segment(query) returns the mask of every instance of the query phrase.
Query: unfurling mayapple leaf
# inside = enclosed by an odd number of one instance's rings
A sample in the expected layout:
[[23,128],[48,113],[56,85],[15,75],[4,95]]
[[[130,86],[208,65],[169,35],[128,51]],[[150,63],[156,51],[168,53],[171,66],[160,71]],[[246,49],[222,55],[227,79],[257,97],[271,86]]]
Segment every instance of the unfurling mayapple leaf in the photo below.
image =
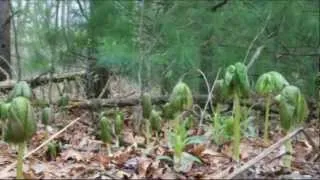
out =
[[227,67],[224,77],[223,82],[223,92],[225,97],[229,96],[233,96],[236,92],[237,93],[239,97],[245,96],[244,97],[248,96],[250,89],[249,79],[247,73],[247,68],[243,63],[239,63],[239,62],[234,65],[231,65]]
[[62,95],[58,101],[58,106],[62,107],[68,105],[69,101],[69,96],[65,94],[63,95]]
[[10,105],[10,103],[1,103],[0,106],[0,120],[5,121],[8,117],[8,113]]
[[5,134],[5,140],[9,142],[17,143],[21,143],[27,140],[29,140],[36,131],[36,122],[34,118],[34,116],[33,109],[30,102],[27,98],[23,97],[17,97],[13,99],[9,108],[7,126]]
[[120,135],[123,129],[124,123],[124,116],[122,112],[117,112],[116,114],[114,126],[115,132],[116,135]]
[[274,71],[271,71],[260,76],[257,81],[256,85],[256,89],[259,94],[263,95],[267,95],[272,93],[276,93],[282,90],[284,87],[289,85],[288,81],[279,73]]
[[161,130],[161,118],[160,113],[154,110],[152,110],[150,118],[150,125],[152,130],[159,131]]
[[100,122],[100,136],[101,140],[105,143],[110,143],[112,140],[112,134],[110,121],[105,117],[101,117]]
[[43,107],[41,114],[42,112],[41,117],[42,122],[44,125],[48,125],[51,121],[52,122],[54,114],[53,116],[53,112],[51,108],[49,107],[45,107],[44,109]]
[[240,149],[241,129],[240,125],[241,115],[240,98],[248,96],[250,91],[250,86],[247,71],[247,67],[242,63],[239,62],[235,64],[228,66],[225,73],[223,80],[223,88],[222,92],[224,93],[223,97],[233,97],[234,105],[234,110],[233,115],[234,113],[233,130],[233,155],[236,160],[239,160],[240,156]]
[[14,87],[12,91],[11,91],[9,96],[9,100],[11,100],[16,97],[21,96],[25,97],[29,99],[32,97],[32,90],[29,85],[26,81],[19,81]]
[[149,119],[151,114],[152,108],[152,103],[150,95],[147,93],[145,93],[142,97],[142,103],[141,101],[142,105],[143,116],[145,119]]
[[172,109],[173,107],[174,112],[180,112],[186,109],[191,109],[193,104],[193,100],[192,93],[188,85],[180,81],[176,85],[173,89],[172,93],[170,97],[169,102]]
[[280,115],[281,125],[284,130],[288,131],[293,127],[304,121],[308,115],[309,112],[306,101],[299,88],[295,86],[289,85],[291,86],[286,86],[281,92],[277,99],[278,100],[280,101]]
[[268,140],[269,118],[269,114],[271,101],[272,95],[280,92],[284,87],[289,85],[288,81],[279,73],[274,71],[271,71],[260,76],[257,81],[256,86],[256,91],[261,95],[266,97],[266,102],[265,107],[266,105],[265,117],[264,142],[268,144]]
[[163,113],[162,113],[164,118],[166,118],[170,119],[174,117],[174,113],[175,113],[173,108],[171,107],[170,103],[166,103],[163,107]]

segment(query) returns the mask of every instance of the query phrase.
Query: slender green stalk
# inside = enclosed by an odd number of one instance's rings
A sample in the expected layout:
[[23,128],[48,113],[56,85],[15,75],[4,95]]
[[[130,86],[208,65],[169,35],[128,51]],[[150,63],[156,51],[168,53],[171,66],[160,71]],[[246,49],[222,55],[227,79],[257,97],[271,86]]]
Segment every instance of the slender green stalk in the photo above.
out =
[[271,99],[271,95],[268,95],[266,101],[266,106],[265,117],[264,132],[264,143],[267,144],[269,139],[268,140],[268,135],[269,119],[270,107]]
[[120,147],[120,137],[119,136],[121,135],[117,135],[116,138],[116,147]]
[[24,143],[19,143],[18,146],[18,154],[17,169],[16,177],[17,179],[21,179],[25,178],[23,176],[23,159],[25,148],[25,143],[23,142]]
[[284,167],[291,169],[291,159],[292,161],[291,155],[293,151],[292,142],[291,144],[291,139],[290,139],[286,141],[284,145],[285,145],[285,147],[286,151],[290,154],[288,155],[284,155],[282,160]]
[[216,107],[216,108],[213,118],[214,116],[214,123],[213,121],[214,125],[214,129],[216,129],[216,131],[219,127],[219,124],[221,123],[217,122],[220,116],[220,104],[218,103]]
[[149,140],[151,135],[150,134],[150,126],[151,126],[149,122],[149,120],[145,119],[146,133],[146,144],[149,144]]
[[237,93],[235,93],[234,96],[234,108],[235,112],[234,115],[235,117],[233,126],[234,130],[233,139],[234,137],[233,146],[233,155],[235,160],[238,161],[239,161],[240,157],[240,141],[241,137],[240,130],[240,122],[241,112],[240,101],[239,97]]
[[112,155],[111,150],[111,145],[109,143],[105,143],[106,151],[107,151],[107,155],[110,156]]
[[4,142],[5,137],[4,139],[5,135],[5,132],[4,134],[5,130],[5,123],[3,121],[1,124],[2,132],[1,130],[2,135],[2,139]]

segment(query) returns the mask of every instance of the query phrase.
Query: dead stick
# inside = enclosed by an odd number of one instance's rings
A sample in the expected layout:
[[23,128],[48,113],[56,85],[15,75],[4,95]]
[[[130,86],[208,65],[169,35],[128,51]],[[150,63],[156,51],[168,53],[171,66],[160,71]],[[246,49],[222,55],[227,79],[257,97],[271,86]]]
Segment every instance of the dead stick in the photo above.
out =
[[[67,128],[71,126],[81,119],[81,118],[85,116],[87,114],[82,115],[82,116],[77,118],[72,121],[66,126],[62,129],[53,135],[36,148],[25,155],[23,158],[24,159],[28,157],[43,147],[59,135],[64,132]],[[0,174],[5,174],[10,170],[16,166],[17,162],[14,162],[11,164],[6,168],[0,172]],[[2,178],[1,176],[0,178]]]
[[[266,149],[253,159],[249,161],[245,164],[226,177],[226,179],[231,179],[238,175],[239,174],[243,172],[260,161],[276,149],[278,148],[288,140],[295,136],[296,135],[303,130],[303,128],[299,128],[284,137],[281,139],[276,143],[272,145],[268,148]],[[222,177],[218,177],[217,179],[221,179],[225,177],[223,176]],[[223,175],[227,173],[222,173]]]
[[318,147],[317,146],[311,138],[306,132],[303,128],[302,132],[311,146],[313,147],[313,151],[317,151],[316,152],[318,151]]

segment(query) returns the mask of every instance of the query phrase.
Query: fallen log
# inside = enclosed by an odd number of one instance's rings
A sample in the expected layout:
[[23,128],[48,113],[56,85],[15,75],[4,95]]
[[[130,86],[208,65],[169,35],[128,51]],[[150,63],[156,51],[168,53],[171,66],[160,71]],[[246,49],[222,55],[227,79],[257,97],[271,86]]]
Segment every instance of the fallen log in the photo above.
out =
[[[66,73],[62,73],[53,75],[52,82],[57,83],[62,82],[65,80],[71,81],[69,80],[74,80],[78,77],[84,77],[85,73],[85,71],[80,71],[78,72]],[[30,84],[31,88],[36,88],[34,87],[40,86],[49,82],[50,79],[49,76],[41,76],[41,77],[26,79],[23,80],[27,82]],[[0,84],[0,90],[8,90],[12,89],[17,82],[16,80],[10,80],[6,81],[1,81]]]
[[[82,109],[97,109],[101,107],[118,107],[135,106],[140,104],[140,98],[138,97],[131,97],[129,98],[125,98],[103,99],[99,99],[77,100],[71,100],[70,103],[66,108],[69,109],[73,109],[77,108]],[[242,101],[241,104],[243,106],[251,107],[252,105],[252,109],[265,112],[265,107],[263,103],[264,102],[259,102],[253,106],[252,102],[244,101]],[[169,96],[160,96],[156,97],[152,97],[152,103],[156,105],[157,105],[165,104],[169,100]],[[208,95],[194,95],[193,98],[195,104],[199,104],[202,107],[207,100],[208,99]],[[227,107],[224,111],[231,111],[232,109],[232,101],[229,101],[226,103]],[[274,113],[278,113],[278,110],[275,108],[271,108],[270,112]],[[213,97],[213,104],[216,104],[215,97]]]

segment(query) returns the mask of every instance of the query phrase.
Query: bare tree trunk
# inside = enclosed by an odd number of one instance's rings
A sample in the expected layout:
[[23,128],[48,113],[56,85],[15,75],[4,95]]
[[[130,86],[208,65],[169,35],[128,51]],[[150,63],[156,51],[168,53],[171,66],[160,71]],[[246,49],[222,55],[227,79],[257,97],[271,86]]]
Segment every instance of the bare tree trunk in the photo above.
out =
[[11,71],[9,66],[11,62],[10,55],[10,17],[10,11],[9,0],[0,0],[0,66],[2,70],[0,72],[0,81],[6,80],[8,78],[7,76],[11,77]]
[[[88,54],[87,68],[86,87],[86,91],[87,97],[91,98],[98,97],[104,88],[110,76],[110,71],[107,69],[100,67],[96,67],[97,44],[97,38],[98,34],[96,32],[95,23],[93,23],[96,19],[95,14],[94,14],[96,9],[100,7],[106,1],[90,1],[90,17],[87,17],[87,16],[82,6],[81,1],[77,0],[79,7],[80,10],[83,15],[88,21],[88,31],[89,41]],[[101,98],[107,98],[109,94],[109,90],[108,89],[102,94]]]
[[[11,13],[11,17],[13,30],[14,36],[14,45],[16,57],[17,66],[18,80],[21,80],[22,74],[21,61],[20,54],[18,46],[18,30],[17,32],[18,27],[17,27],[19,23],[18,20],[17,15],[15,18],[13,8],[11,2],[9,4]],[[21,4],[21,2],[18,3],[18,8],[20,8]]]

